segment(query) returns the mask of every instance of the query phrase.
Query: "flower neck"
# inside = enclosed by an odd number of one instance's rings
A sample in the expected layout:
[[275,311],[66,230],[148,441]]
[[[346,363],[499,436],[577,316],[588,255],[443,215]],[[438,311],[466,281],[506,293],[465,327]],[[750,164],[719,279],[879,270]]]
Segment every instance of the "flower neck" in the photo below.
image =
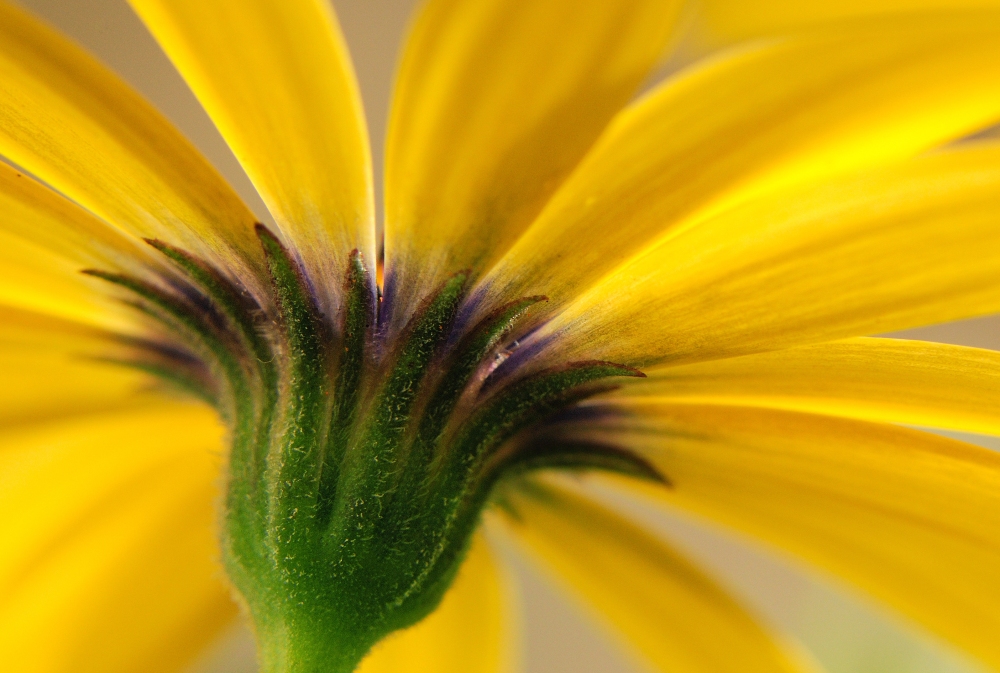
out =
[[560,440],[557,418],[583,400],[609,388],[609,377],[642,376],[633,369],[607,362],[576,362],[490,383],[490,363],[525,313],[544,297],[526,297],[497,307],[477,324],[462,330],[455,318],[467,296],[466,273],[455,274],[427,297],[398,339],[386,344],[378,340],[376,290],[363,258],[355,251],[346,270],[340,314],[335,322],[320,312],[301,267],[274,235],[261,225],[258,230],[270,277],[272,311],[266,311],[220,273],[186,253],[159,242],[151,242],[182,270],[188,287],[178,296],[145,282],[101,272],[90,272],[140,295],[145,309],[183,338],[198,366],[174,367],[174,375],[213,399],[233,428],[222,528],[223,560],[254,621],[266,671],[351,671],[374,643],[392,631],[415,623],[436,606],[455,574],[495,483],[530,469],[596,467],[658,478],[645,462],[613,447]]

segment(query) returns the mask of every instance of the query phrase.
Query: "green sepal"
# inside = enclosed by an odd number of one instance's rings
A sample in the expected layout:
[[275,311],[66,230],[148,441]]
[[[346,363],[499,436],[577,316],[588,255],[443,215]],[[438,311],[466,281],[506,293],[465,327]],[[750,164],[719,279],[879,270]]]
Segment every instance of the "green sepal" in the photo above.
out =
[[375,319],[375,306],[373,302],[373,283],[359,250],[354,250],[351,254],[344,286],[344,304],[341,322],[341,347],[338,356],[334,401],[328,440],[321,469],[317,515],[317,526],[324,527],[329,519],[341,474],[341,465],[348,450],[357,415],[362,392],[363,377]]
[[257,225],[257,233],[262,245],[277,304],[279,325],[284,337],[282,384],[287,390],[277,423],[278,437],[267,457],[266,478],[269,505],[267,513],[268,545],[274,549],[274,561],[280,566],[289,561],[295,566],[294,558],[284,553],[284,548],[305,542],[311,535],[311,525],[315,515],[317,488],[322,462],[323,447],[326,437],[326,422],[331,404],[329,380],[330,368],[328,346],[331,340],[310,288],[298,263],[274,235],[264,225]]
[[239,287],[208,263],[183,250],[157,239],[144,239],[146,243],[160,252],[183,270],[186,274],[206,295],[213,303],[238,330],[256,358],[265,386],[273,387],[274,381],[273,353],[267,340],[261,333],[253,317],[261,312],[260,306],[244,288]]
[[444,457],[443,472],[460,471],[459,464],[472,465],[479,461],[487,450],[510,438],[517,432],[575,403],[608,388],[585,387],[587,384],[613,377],[645,377],[643,373],[636,369],[615,363],[599,361],[583,361],[545,369],[513,382],[492,393],[491,397],[474,416],[463,424],[463,428],[455,438],[449,441],[449,449]]
[[[182,298],[174,296],[149,282],[123,274],[85,268],[82,273],[125,288],[148,302],[155,309],[164,313],[168,323],[173,323],[179,329],[187,332],[194,342],[209,352],[223,372],[224,379],[232,389],[230,397],[234,402],[235,409],[220,408],[232,422],[239,417],[241,400],[250,400],[250,391],[246,375],[234,345],[234,337],[230,332],[213,324],[204,311]],[[140,310],[147,310],[140,306]]]
[[[420,558],[425,570],[413,585],[421,591],[411,591],[413,613],[423,607],[422,598],[443,592],[450,581],[450,569],[460,562],[466,542],[477,524],[481,511],[489,499],[492,488],[504,475],[501,469],[508,464],[490,461],[491,451],[497,450],[521,431],[586,398],[616,386],[597,383],[611,377],[643,377],[642,372],[623,365],[598,361],[572,363],[540,371],[493,391],[477,412],[462,421],[459,429],[439,437],[436,461],[416,498],[425,520],[424,551]],[[551,454],[547,462],[554,463],[557,459]],[[526,469],[529,463],[527,459],[522,462]]]
[[[381,510],[387,503],[382,500],[390,497],[401,471],[399,449],[410,421],[414,403],[429,366],[445,340],[464,293],[466,273],[459,273],[451,277],[420,308],[404,332],[397,352],[387,359],[392,369],[385,374],[383,384],[376,389],[370,407],[371,411],[365,420],[354,443],[357,448],[345,461],[344,474],[338,489],[332,526],[341,528],[359,525],[363,527],[377,525]],[[333,537],[339,536],[332,528]]]
[[492,463],[484,468],[484,472],[498,479],[508,479],[518,477],[526,473],[546,469],[561,469],[573,471],[583,471],[596,470],[615,473],[654,482],[670,487],[671,483],[668,477],[660,472],[651,462],[634,453],[612,444],[579,440],[563,440],[556,437],[543,436],[491,458]]
[[521,316],[533,305],[548,299],[544,296],[530,296],[509,303],[497,309],[487,316],[456,346],[454,356],[444,365],[445,373],[429,402],[417,433],[417,445],[425,449],[438,440],[454,410],[460,396],[467,387],[473,374],[483,366],[484,361],[516,325]]

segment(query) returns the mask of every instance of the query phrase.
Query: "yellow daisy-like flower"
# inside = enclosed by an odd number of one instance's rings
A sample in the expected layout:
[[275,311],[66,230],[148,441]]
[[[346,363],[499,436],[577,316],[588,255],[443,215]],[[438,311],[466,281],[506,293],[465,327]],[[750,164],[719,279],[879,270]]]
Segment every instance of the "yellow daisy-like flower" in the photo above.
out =
[[130,0],[232,148],[277,224],[265,228],[205,159],[150,105],[80,49],[11,5],[0,4],[0,156],[0,324],[0,665],[17,672],[179,671],[235,616],[234,594],[252,620],[266,672],[499,671],[505,664],[507,605],[482,525],[519,541],[593,605],[658,671],[790,673],[809,669],[784,641],[679,552],[607,504],[608,489],[706,517],[766,541],[842,578],[993,668],[1000,664],[1000,454],[911,427],[1000,435],[1000,353],[970,348],[860,336],[1000,312],[1000,144],[954,141],[1000,122],[1000,3],[983,0],[874,0],[828,3],[703,0],[696,20],[716,47],[635,98],[678,42],[692,9],[680,0],[427,0],[412,24],[397,76],[385,161],[384,281],[378,261],[369,142],[350,60],[327,0]]

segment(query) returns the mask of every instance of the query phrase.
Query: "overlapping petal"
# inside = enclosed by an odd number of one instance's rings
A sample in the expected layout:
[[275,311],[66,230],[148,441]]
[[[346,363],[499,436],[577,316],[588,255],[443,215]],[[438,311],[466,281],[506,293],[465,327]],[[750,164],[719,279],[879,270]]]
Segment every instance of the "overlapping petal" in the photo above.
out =
[[162,269],[162,265],[150,255],[151,250],[119,231],[112,228],[75,204],[21,172],[5,164],[0,164],[0,303],[32,311],[43,312],[86,323],[125,330],[131,327],[120,303],[109,301],[100,282],[81,274],[79,270],[93,267],[142,274]]
[[697,38],[708,47],[764,36],[793,32],[805,28],[878,15],[899,15],[972,9],[999,8],[1000,4],[994,0],[819,0],[807,2],[795,0],[697,0],[695,4]]
[[876,21],[755,44],[716,56],[670,78],[648,96],[622,111],[526,232],[483,281],[489,296],[547,294],[551,311],[655,241],[734,204],[778,190],[901,160],[1000,119],[1000,90],[995,85],[1000,73],[1000,12],[894,21]]
[[27,673],[177,671],[236,615],[216,562],[213,514],[222,430],[214,414],[203,407],[163,403],[159,408],[122,414],[98,415],[4,433],[0,441],[0,530],[0,642],[6,667]]
[[637,402],[626,407],[635,415],[613,427],[588,432],[640,452],[670,479],[673,488],[646,488],[634,480],[631,485],[668,504],[692,510],[767,541],[850,582],[993,667],[1000,665],[1000,646],[995,636],[1000,623],[1000,505],[1000,455],[987,449],[900,427],[782,411],[734,407]]
[[95,290],[97,283],[80,275],[80,266],[43,248],[0,231],[0,305],[41,313],[96,326],[124,326],[128,323],[122,320],[121,309],[105,294]]
[[251,272],[261,257],[252,229],[254,217],[216,171],[173,126],[121,80],[72,43],[4,1],[0,9],[0,153],[113,225],[143,236],[162,237],[241,273],[251,285],[255,277]]
[[902,339],[857,338],[687,365],[654,367],[645,372],[649,378],[636,380],[613,394],[615,398],[642,398],[656,401],[772,408],[993,435],[1000,434],[1000,355],[997,351]]
[[680,553],[611,510],[555,484],[532,484],[531,489],[505,489],[503,498],[512,513],[507,519],[509,530],[578,595],[585,600],[657,669],[674,673],[777,672],[803,671],[793,655],[727,592]]
[[150,250],[134,239],[113,228],[93,215],[22,172],[6,164],[0,165],[0,231],[16,236],[81,266],[103,266],[118,270],[133,270],[144,267],[156,267]]
[[359,249],[373,269],[375,257],[371,160],[362,106],[349,57],[330,4],[325,0],[230,0],[207,2],[200,0],[131,0],[134,7],[197,96],[246,171],[280,227],[301,254],[316,283],[316,291],[324,296],[341,288],[350,250]]
[[358,673],[396,673],[400,671],[433,671],[437,673],[505,673],[511,670],[515,654],[511,648],[511,630],[513,626],[509,591],[482,534],[476,536],[454,583],[435,612],[413,627],[391,635],[375,647],[358,669]]
[[852,336],[884,332],[1000,311],[1000,197],[1000,146],[988,144],[939,153],[880,171],[757,199],[683,230],[611,274],[550,323],[541,335],[562,334],[569,353],[585,351],[591,356],[643,366],[665,361],[677,363],[715,359]]
[[681,4],[676,0],[476,0],[433,0],[425,5],[413,24],[398,74],[387,143],[386,172],[386,236],[387,294],[403,319],[422,294],[462,268],[483,269],[506,249],[531,220],[618,109],[625,104],[656,65],[674,29]]
[[157,379],[136,370],[101,360],[116,354],[107,333],[79,324],[39,314],[0,307],[0,367],[3,383],[0,387],[0,429],[82,414],[125,408],[146,406],[156,400],[154,391],[162,386]]

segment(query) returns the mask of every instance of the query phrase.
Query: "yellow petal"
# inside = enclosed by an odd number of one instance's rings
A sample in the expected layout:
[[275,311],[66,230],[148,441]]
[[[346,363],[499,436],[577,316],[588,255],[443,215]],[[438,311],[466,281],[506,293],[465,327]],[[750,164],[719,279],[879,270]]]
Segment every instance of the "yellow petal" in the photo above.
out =
[[668,80],[653,93],[621,112],[523,236],[482,283],[497,296],[548,295],[551,311],[666,232],[678,230],[737,202],[788,187],[898,161],[1000,119],[1000,49],[1000,12],[935,20],[881,21],[753,45],[722,54]]
[[601,437],[640,452],[670,479],[673,488],[648,488],[632,480],[632,486],[661,501],[697,512],[765,540],[847,580],[993,667],[1000,667],[1000,573],[1000,454],[983,448],[900,427],[780,411],[731,407],[652,403],[627,407],[638,415],[616,427],[587,433],[592,440]]
[[858,338],[675,367],[665,366],[645,370],[648,378],[630,382],[613,396],[672,402],[774,408],[869,420],[996,435],[1000,433],[1000,352],[935,343],[895,339]]
[[127,330],[135,329],[122,305],[111,297],[100,281],[81,275],[80,265],[50,251],[0,230],[0,305],[36,312],[95,326]]
[[221,579],[221,570],[215,562],[214,504],[222,430],[212,412],[199,406],[173,405],[150,411],[92,417],[1,435],[0,444],[0,582],[0,646],[7,669],[27,673],[177,672],[235,616],[235,608]]
[[477,535],[452,587],[448,591],[439,607],[429,616],[413,627],[393,634],[377,645],[359,667],[358,673],[399,673],[403,671],[424,671],[438,673],[500,673],[510,670],[510,619],[507,588],[483,536]]
[[674,673],[787,672],[802,670],[781,646],[737,601],[679,552],[607,508],[556,485],[531,484],[530,490],[511,488],[504,492],[504,502],[510,504],[509,530],[552,570],[554,575],[575,591],[624,636],[658,670]]
[[[20,424],[33,423],[57,417],[148,404],[153,398],[153,389],[160,387],[150,376],[123,366],[99,362],[84,347],[60,349],[30,344],[9,344],[0,339],[0,429]],[[0,319],[6,317],[0,311]]]
[[109,333],[80,323],[56,318],[35,312],[21,310],[0,305],[0,344],[7,345],[69,350],[76,348],[84,349],[98,344],[102,345],[107,343]]
[[1000,146],[984,143],[923,158],[879,172],[759,199],[684,230],[611,274],[552,322],[541,336],[562,334],[570,352],[643,366],[664,360],[678,363],[714,359],[845,337],[884,332],[1000,311],[1000,225]]
[[697,18],[694,22],[698,38],[710,47],[761,36],[792,32],[813,26],[877,15],[950,11],[981,8],[999,8],[1000,4],[995,0],[816,0],[808,2],[797,0],[700,0],[697,4]]
[[143,407],[162,400],[163,382],[137,370],[108,362],[108,358],[125,357],[113,334],[84,325],[41,314],[0,306],[0,430],[63,417],[110,410]]
[[37,245],[83,267],[103,266],[117,269],[136,268],[139,263],[151,266],[156,263],[150,249],[135,239],[108,225],[64,197],[7,164],[0,163],[0,230]]
[[0,162],[0,303],[46,313],[86,323],[129,330],[134,320],[119,302],[110,300],[106,285],[80,273],[84,267],[126,271],[137,274],[163,270],[162,263],[151,256],[151,249],[118,230],[112,228],[69,200],[10,166]]
[[386,220],[387,292],[404,318],[425,291],[437,285],[444,277],[464,268],[482,269],[499,256],[528,224],[614,114],[630,98],[659,59],[672,32],[681,3],[677,0],[430,0],[416,18],[398,72],[387,142],[386,175]]
[[72,43],[6,2],[0,2],[0,147],[0,153],[110,223],[138,235],[159,237],[220,262],[239,272],[246,272],[246,260],[262,259],[253,232],[254,217],[216,171],[170,123],[121,80]]
[[295,243],[312,269],[318,291],[342,286],[348,255],[353,248],[359,249],[374,269],[374,234],[370,153],[362,108],[350,60],[328,0],[130,0],[133,6],[199,99],[251,179],[282,231]]

